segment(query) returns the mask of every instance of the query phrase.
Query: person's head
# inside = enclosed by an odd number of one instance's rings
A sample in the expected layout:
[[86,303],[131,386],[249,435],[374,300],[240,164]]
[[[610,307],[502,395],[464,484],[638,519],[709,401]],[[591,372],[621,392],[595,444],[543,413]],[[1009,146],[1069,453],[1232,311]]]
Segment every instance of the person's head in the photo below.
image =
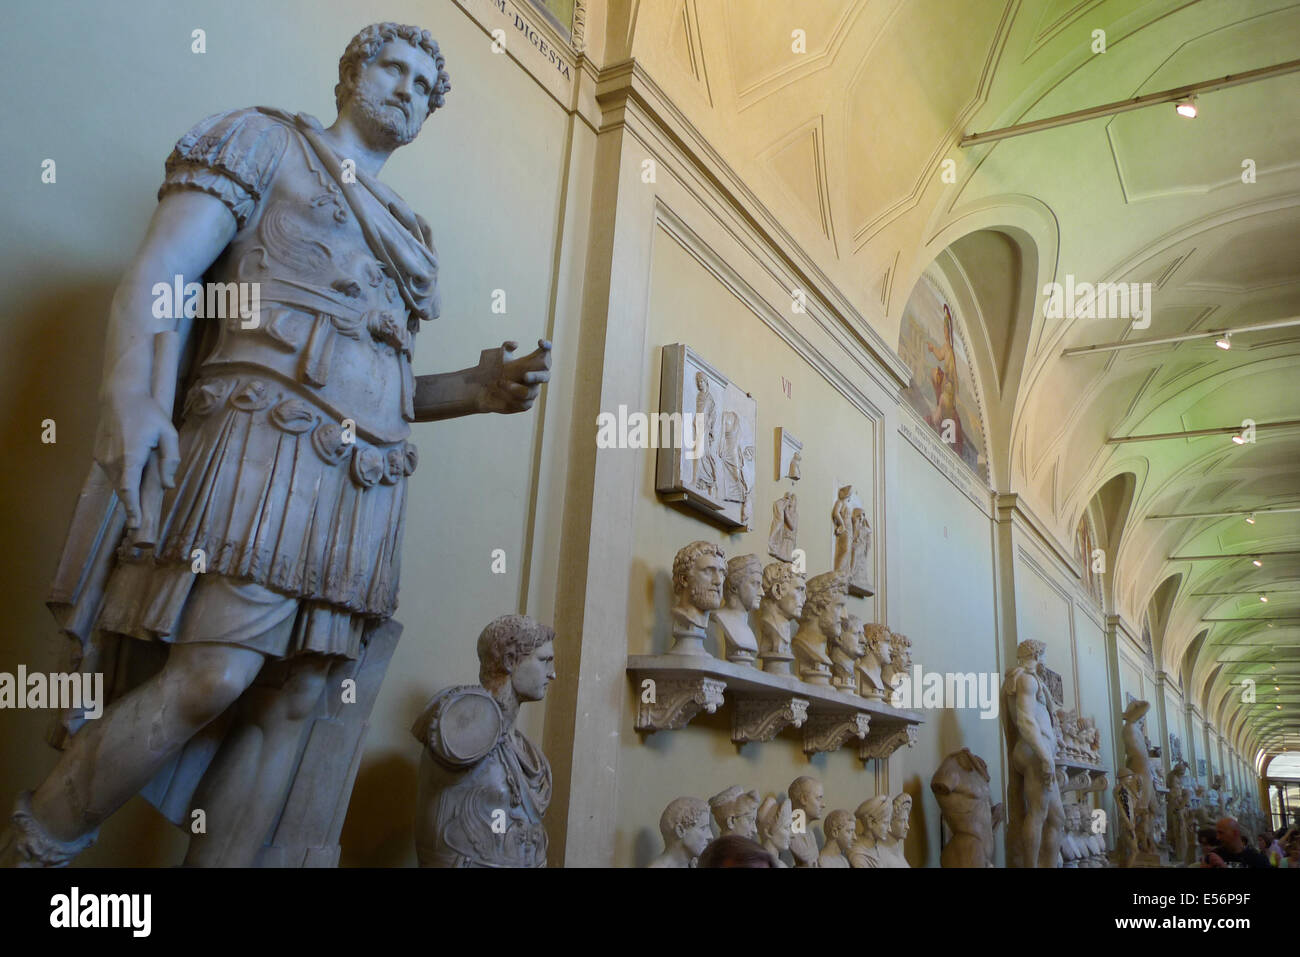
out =
[[721,834],[738,834],[752,839],[757,833],[756,813],[759,805],[759,797],[757,792],[752,790],[745,791],[741,786],[733,785],[709,799],[708,803]]
[[679,797],[669,803],[662,814],[658,825],[666,848],[679,842],[692,858],[700,856],[712,838],[709,820],[710,812],[708,803],[695,797]]
[[855,615],[845,612],[841,632],[837,642],[840,649],[849,657],[855,659],[860,658],[866,654],[867,648],[863,622]]
[[1217,845],[1217,837],[1216,828],[1200,828],[1197,833],[1197,841],[1199,846],[1204,849],[1210,849]]
[[889,832],[892,837],[901,841],[907,837],[910,823],[910,815],[912,804],[912,796],[904,792],[896,795],[892,803],[890,830]]
[[709,844],[699,858],[697,868],[771,868],[776,866],[768,852],[752,839],[733,834],[720,836]]
[[707,392],[708,388],[708,380],[706,374],[703,372],[696,372],[695,381],[698,391],[702,393]]
[[761,560],[755,554],[735,556],[728,561],[724,590],[728,603],[734,598],[739,607],[750,612],[758,608],[763,592]]
[[426,117],[442,106],[451,87],[444,59],[436,42],[427,31],[414,26],[385,22],[365,26],[349,43],[339,62],[339,81],[335,88],[336,105],[340,116],[351,115],[373,145],[391,150],[415,140]]
[[842,620],[847,593],[847,579],[833,572],[816,575],[807,581],[806,596],[801,618],[805,622],[816,622],[820,633],[829,638],[837,638],[842,628]]
[[792,835],[792,806],[789,797],[777,797],[768,795],[757,810],[756,819],[759,837],[762,842],[781,851],[788,850]]
[[1215,826],[1216,838],[1219,845],[1233,852],[1240,852],[1245,846],[1239,825],[1236,820],[1230,817],[1223,817],[1218,820]]
[[1262,851],[1267,851],[1270,845],[1270,841],[1268,837],[1262,834],[1257,836],[1256,841],[1258,848]]
[[726,575],[725,552],[718,544],[702,541],[696,541],[680,549],[675,556],[672,573],[672,585],[675,599],[686,603],[702,611],[714,610],[721,607],[723,585]]
[[831,811],[826,817],[824,824],[824,832],[828,843],[837,845],[841,853],[846,853],[852,845],[856,837],[856,823],[852,813],[842,809],[836,809]]
[[821,782],[814,778],[806,775],[796,778],[789,786],[787,792],[794,808],[805,811],[808,821],[817,820],[821,818],[824,808],[824,788]]
[[864,633],[866,650],[883,665],[889,664],[893,661],[892,638],[892,632],[885,626],[878,623],[870,623],[864,626]]
[[795,571],[793,565],[787,562],[772,562],[764,568],[762,579],[764,593],[785,618],[797,618],[801,614],[806,598],[806,584],[803,576]]
[[854,508],[851,514],[851,525],[853,532],[855,538],[860,537],[861,533],[867,528],[866,514],[864,510],[860,508]]
[[1017,661],[1022,666],[1027,666],[1035,664],[1042,658],[1046,648],[1045,642],[1033,639],[1027,639],[1019,643],[1017,647]]
[[476,644],[480,665],[479,679],[482,686],[493,693],[510,683],[517,698],[522,701],[538,701],[543,699],[550,681],[555,679],[553,642],[555,637],[553,629],[529,617],[514,614],[497,617],[481,633]]
[[889,833],[891,813],[891,804],[890,799],[886,794],[867,799],[855,810],[855,815],[861,823],[864,836],[869,836],[876,841],[881,841],[887,839]]

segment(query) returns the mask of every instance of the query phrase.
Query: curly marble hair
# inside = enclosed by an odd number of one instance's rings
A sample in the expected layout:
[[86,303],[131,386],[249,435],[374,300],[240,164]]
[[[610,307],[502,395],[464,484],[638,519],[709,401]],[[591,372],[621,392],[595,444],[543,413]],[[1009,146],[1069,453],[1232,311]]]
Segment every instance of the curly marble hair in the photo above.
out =
[[552,628],[530,617],[514,614],[497,617],[482,630],[477,642],[477,653],[480,663],[480,683],[487,689],[499,683],[512,673],[518,661],[546,643],[554,641],[555,633]]
[[808,580],[806,584],[807,590],[803,613],[804,620],[810,620],[820,615],[831,605],[846,598],[848,581],[844,576],[831,572],[819,574]]
[[725,561],[726,557],[724,549],[719,545],[704,541],[695,541],[684,547],[677,552],[673,562],[672,577],[673,587],[675,591],[686,587],[687,577],[698,559],[705,555],[714,555]]
[[339,81],[335,88],[336,108],[340,110],[355,86],[362,69],[376,57],[385,43],[402,38],[430,56],[437,69],[437,76],[428,97],[428,115],[443,106],[446,93],[451,90],[450,78],[445,68],[445,61],[438,44],[427,31],[415,26],[386,22],[368,25],[353,37],[339,61]]

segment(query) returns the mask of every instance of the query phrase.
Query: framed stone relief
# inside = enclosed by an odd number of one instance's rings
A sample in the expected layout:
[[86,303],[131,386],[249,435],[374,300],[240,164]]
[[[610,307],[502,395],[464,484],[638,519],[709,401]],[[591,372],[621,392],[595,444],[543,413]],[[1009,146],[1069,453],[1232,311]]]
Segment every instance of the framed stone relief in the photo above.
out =
[[801,453],[803,443],[782,427],[776,427],[776,450],[777,454],[776,469],[776,480],[787,478],[797,482],[801,476]]
[[701,512],[728,528],[750,528],[753,521],[757,401],[686,345],[678,343],[663,347],[660,415],[678,416],[680,439],[658,449],[656,488],[664,500],[681,503]]

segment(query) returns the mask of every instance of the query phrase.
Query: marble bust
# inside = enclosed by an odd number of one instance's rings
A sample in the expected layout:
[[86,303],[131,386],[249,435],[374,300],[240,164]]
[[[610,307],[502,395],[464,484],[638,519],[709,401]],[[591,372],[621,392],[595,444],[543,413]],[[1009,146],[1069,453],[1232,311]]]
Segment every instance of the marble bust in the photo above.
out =
[[857,616],[845,612],[839,636],[828,640],[828,650],[832,665],[832,673],[831,682],[833,687],[853,693],[858,693],[857,662],[866,654],[867,648],[863,623]]
[[683,868],[694,867],[697,860],[712,839],[710,824],[710,808],[706,801],[692,797],[678,797],[668,804],[660,818],[659,827],[664,844],[664,851],[649,864],[649,868]]
[[758,610],[763,596],[762,565],[758,556],[750,554],[733,557],[728,562],[724,587],[724,605],[712,614],[708,630],[715,639],[717,651],[730,662],[756,666],[758,643],[750,622],[750,613]]
[[832,662],[827,650],[828,642],[839,637],[843,626],[844,608],[847,595],[847,579],[836,573],[830,572],[815,576],[807,582],[806,595],[799,626],[792,643],[800,680],[815,685],[831,685]]
[[892,645],[893,634],[886,626],[876,623],[870,623],[864,626],[865,652],[857,662],[858,693],[863,697],[875,700],[887,700],[892,692],[892,686],[887,683],[884,672],[893,662]]
[[772,858],[774,867],[783,868],[788,867],[781,859],[781,854],[790,849],[792,809],[791,802],[788,797],[767,796],[759,807],[756,816],[756,820],[759,842]]
[[789,675],[794,655],[791,649],[792,630],[803,609],[806,598],[806,586],[803,576],[795,572],[791,563],[775,562],[764,567],[762,579],[764,592],[760,605],[760,657],[763,662],[763,671],[774,674]]
[[883,845],[888,841],[891,823],[892,804],[888,795],[879,795],[866,800],[856,809],[855,815],[861,826],[861,833],[847,855],[851,868],[876,868],[888,866]]
[[790,784],[787,792],[792,804],[792,811],[803,811],[805,825],[804,832],[792,834],[789,848],[796,867],[816,867],[818,859],[818,848],[811,824],[821,818],[824,808],[824,788],[821,782],[812,777],[804,775],[797,778]]
[[504,615],[491,622],[479,636],[480,686],[453,686],[436,693],[411,729],[423,747],[418,782],[416,832],[417,855],[421,867],[546,867],[547,835],[541,820],[550,803],[552,787],[551,768],[545,756],[515,725],[519,707],[525,702],[542,700],[554,674],[553,629],[523,615]]
[[904,792],[895,796],[892,802],[888,838],[881,843],[881,856],[882,866],[894,868],[907,868],[911,865],[906,861],[903,845],[909,831],[912,797]]
[[672,572],[672,632],[674,641],[668,653],[676,655],[708,655],[704,645],[710,613],[722,606],[724,580],[726,575],[725,554],[721,546],[703,541],[696,541],[680,549],[675,556]]
[[[181,137],[170,154],[149,229],[111,300],[94,456],[47,601],[83,661],[154,664],[148,680],[105,681],[117,694],[97,721],[70,712],[61,733],[66,748],[42,785],[20,799],[13,853],[29,865],[62,866],[93,841],[98,827],[139,791],[188,833],[191,805],[206,810],[207,831],[191,835],[187,866],[256,866],[277,832],[293,832],[306,845],[277,846],[288,858],[324,860],[337,853],[333,808],[346,804],[365,723],[380,681],[324,736],[311,734],[335,667],[361,668],[373,638],[396,612],[404,510],[418,456],[409,439],[412,424],[482,413],[518,413],[531,408],[550,372],[550,343],[513,360],[514,341],[483,352],[477,366],[453,372],[413,375],[415,339],[441,312],[439,261],[430,225],[377,177],[393,152],[412,143],[451,90],[443,55],[430,33],[415,26],[377,22],[355,35],[340,58],[334,123],[263,106],[209,115]],[[179,275],[232,311],[224,321],[160,316],[156,283]],[[320,795],[310,812],[286,804],[300,782]],[[189,292],[163,314],[189,311]],[[193,569],[196,551],[207,558],[202,575]]]
[[734,785],[710,798],[708,802],[720,836],[734,835],[756,840],[758,836],[756,816],[760,801],[757,791],[744,789],[740,786]]
[[892,690],[898,687],[900,677],[908,675],[912,668],[911,643],[907,636],[899,632],[891,631],[889,635],[889,653],[890,661],[882,662],[881,673],[886,688],[885,697],[892,696]]
[[826,816],[824,824],[825,845],[818,859],[818,868],[850,868],[848,855],[856,840],[856,822],[853,814],[846,810],[838,809],[832,811]]

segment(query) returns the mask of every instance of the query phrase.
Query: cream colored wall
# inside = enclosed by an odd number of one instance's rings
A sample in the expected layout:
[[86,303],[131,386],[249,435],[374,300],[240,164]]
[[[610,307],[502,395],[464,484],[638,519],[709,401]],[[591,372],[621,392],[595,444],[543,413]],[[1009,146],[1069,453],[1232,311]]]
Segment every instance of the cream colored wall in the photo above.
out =
[[[640,457],[635,513],[625,518],[635,529],[635,559],[626,577],[629,595],[626,639],[628,654],[663,654],[670,644],[671,564],[678,548],[699,539],[721,544],[728,556],[753,553],[767,564],[767,540],[773,503],[790,485],[775,479],[774,430],[779,425],[804,440],[801,481],[794,488],[799,501],[799,546],[806,551],[809,575],[831,570],[831,511],[836,481],[854,481],[867,504],[875,482],[873,434],[869,420],[800,358],[669,235],[657,229],[653,243],[646,355],[655,373],[648,375],[640,409],[659,410],[661,347],[683,341],[757,400],[755,517],[752,531],[731,534],[660,501],[655,493],[655,451],[605,450],[597,455]],[[737,747],[730,742],[730,706],[714,716],[697,716],[685,729],[640,737],[633,727],[634,709],[626,707],[621,715],[622,750],[618,772],[619,809],[614,864],[642,866],[661,849],[656,823],[666,803],[684,793],[706,798],[735,783],[766,793],[783,792],[795,777],[808,773],[822,778],[829,807],[852,809],[875,792],[874,778],[850,748],[806,759],[797,733],[786,733],[771,742]],[[865,621],[873,621],[875,599],[849,598],[849,609]],[[790,379],[792,398],[784,397],[780,377]]]
[[[991,673],[995,707],[1001,708],[1001,673],[994,606],[991,520],[906,440],[895,442],[896,520],[899,526],[896,587],[891,595],[891,627],[911,637],[913,661],[928,672]],[[970,708],[923,709],[925,723],[919,728],[915,747],[900,749],[891,759],[891,784],[914,795],[913,818],[906,851],[913,866],[938,867],[941,848],[941,814],[928,782],[945,756],[965,746],[987,762],[996,803],[1003,788],[1005,755],[999,710],[990,718],[981,717],[981,710]],[[999,839],[997,861],[1003,863],[1003,846]]]
[[[3,254],[0,258],[0,424],[13,460],[0,478],[0,567],[8,597],[0,670],[56,668],[60,640],[42,601],[90,455],[105,317],[112,292],[152,212],[164,160],[178,136],[213,112],[261,103],[332,119],[338,59],[351,36],[375,15],[343,0],[268,4],[239,0],[194,11],[160,0],[126,5],[54,1],[6,10],[6,34],[17,40],[0,61],[4,89],[22,92],[0,100],[0,124],[6,132]],[[556,291],[560,204],[569,122],[564,110],[507,57],[492,54],[489,37],[453,3],[393,0],[382,15],[428,28],[441,43],[454,88],[415,144],[396,153],[382,177],[430,222],[441,257],[442,318],[425,326],[417,341],[417,374],[473,365],[480,350],[516,338],[525,351],[551,330],[557,349],[555,391],[571,395],[577,342],[567,318],[550,330],[553,294],[562,310],[571,306],[572,282],[564,269]],[[410,486],[399,612],[406,629],[371,719],[370,737],[343,836],[344,864],[411,865],[417,747],[407,729],[429,695],[443,685],[477,680],[474,638],[491,616],[523,609],[522,572],[535,485],[552,500],[564,495],[551,474],[533,475],[543,407],[529,414],[417,426],[413,437],[422,458]],[[98,846],[80,859],[86,864],[174,864],[184,840],[137,798],[104,826]],[[43,740],[45,714],[0,711],[0,801],[38,783],[56,757]],[[541,731],[543,708],[526,708],[521,723],[532,735]],[[40,421],[57,420],[57,445],[39,443]],[[497,287],[506,290],[507,314],[492,314],[489,298]],[[57,160],[57,183],[40,184],[41,160]],[[192,29],[207,30],[207,54],[190,53]],[[505,549],[508,573],[492,575],[490,551]]]

